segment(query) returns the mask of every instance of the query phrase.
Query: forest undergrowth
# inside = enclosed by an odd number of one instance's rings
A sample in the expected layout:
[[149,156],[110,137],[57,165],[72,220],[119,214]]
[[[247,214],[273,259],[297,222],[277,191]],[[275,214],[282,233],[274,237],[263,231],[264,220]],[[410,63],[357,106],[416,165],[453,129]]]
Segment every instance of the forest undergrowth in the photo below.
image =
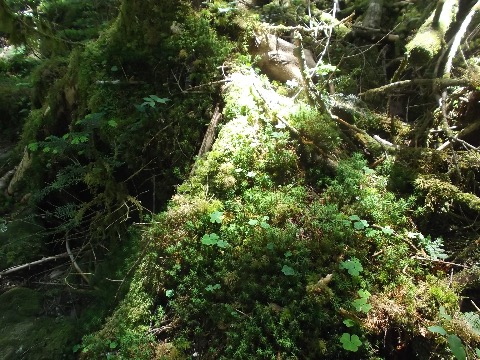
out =
[[84,359],[449,359],[480,358],[478,177],[480,165],[478,137],[479,84],[478,7],[474,2],[448,0],[424,7],[416,3],[386,4],[376,1],[251,1],[164,2],[123,0],[101,3],[33,1],[26,6],[17,0],[0,0],[1,40],[5,42],[0,60],[0,107],[3,139],[8,140],[0,157],[0,299],[1,319],[0,357],[7,359],[77,358]]

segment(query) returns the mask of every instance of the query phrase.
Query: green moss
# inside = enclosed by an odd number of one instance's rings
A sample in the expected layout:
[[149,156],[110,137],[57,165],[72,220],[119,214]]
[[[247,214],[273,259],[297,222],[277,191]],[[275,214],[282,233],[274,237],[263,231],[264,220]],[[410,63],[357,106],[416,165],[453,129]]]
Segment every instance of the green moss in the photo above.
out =
[[428,176],[419,176],[415,182],[417,188],[427,193],[426,205],[434,209],[442,208],[451,201],[466,205],[471,209],[476,211],[480,211],[480,198],[471,193],[462,192],[458,187],[446,181],[441,180],[433,176]]
[[29,84],[25,79],[9,78],[1,75],[0,86],[0,134],[4,140],[14,141],[18,138],[18,133],[21,129],[26,116],[28,114],[31,89]]
[[5,321],[9,321],[16,320],[16,316],[23,317],[35,316],[42,312],[42,305],[41,301],[42,297],[39,293],[33,290],[25,288],[18,287],[10,290],[0,295],[0,310]]
[[43,296],[37,291],[25,288],[17,287],[6,292],[0,296],[0,358],[7,360],[12,360],[20,358],[26,358],[34,360],[66,358],[72,358],[71,348],[76,334],[75,323],[72,319],[46,317],[40,315],[44,311],[43,304]]
[[40,258],[44,249],[44,241],[45,239],[43,233],[44,229],[41,225],[37,224],[34,218],[28,218],[21,220],[16,220],[6,223],[7,230],[4,232],[0,232],[0,262],[1,264],[0,269],[4,269],[14,265],[25,263]]

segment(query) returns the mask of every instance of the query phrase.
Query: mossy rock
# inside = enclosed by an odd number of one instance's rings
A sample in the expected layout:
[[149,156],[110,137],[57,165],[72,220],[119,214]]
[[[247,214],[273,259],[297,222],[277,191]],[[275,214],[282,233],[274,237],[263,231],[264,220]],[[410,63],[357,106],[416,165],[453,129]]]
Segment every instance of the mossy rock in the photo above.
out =
[[[29,316],[35,316],[41,312],[41,295],[37,292],[28,288],[16,287],[0,295],[0,312],[2,315],[2,321],[16,320],[18,317]],[[9,314],[10,312],[14,312],[14,316],[10,319]]]
[[74,320],[61,317],[56,318],[39,315],[43,312],[43,295],[37,291],[20,287],[16,287],[0,295],[0,359],[8,360],[12,359],[34,359],[38,360],[45,359],[74,358],[71,349],[75,342],[76,328]]
[[7,230],[4,232],[0,232],[0,265],[1,263],[0,269],[8,268],[9,267],[34,260],[41,256],[44,243],[43,233],[44,229],[41,225],[37,224],[33,219],[24,219],[22,220],[15,220],[6,224]]

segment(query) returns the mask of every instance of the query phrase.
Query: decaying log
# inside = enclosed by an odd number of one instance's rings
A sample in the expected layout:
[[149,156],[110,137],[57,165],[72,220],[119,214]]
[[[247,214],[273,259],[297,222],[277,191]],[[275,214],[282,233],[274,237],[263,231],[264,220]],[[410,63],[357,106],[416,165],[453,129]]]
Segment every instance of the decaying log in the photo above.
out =
[[458,6],[458,0],[439,0],[436,10],[435,10],[417,32],[413,39],[406,45],[406,53],[409,63],[416,66],[422,66],[427,63],[442,50],[444,43],[444,37],[447,31],[455,19]]
[[[289,80],[295,80],[300,83],[303,81],[300,65],[297,57],[294,53],[296,46],[289,42],[271,34],[260,34],[255,37],[254,42],[250,48],[251,55],[255,56],[259,56],[258,66],[270,79],[285,82]],[[316,64],[311,51],[304,49],[306,63],[309,68],[314,68]]]
[[[217,103],[213,114],[203,139],[202,144],[198,153],[197,158],[201,158],[205,154],[210,151],[214,142],[215,138],[215,131],[222,116],[220,109],[220,105]],[[196,161],[190,173],[190,177],[193,175],[197,167],[197,163]]]
[[367,10],[364,15],[362,22],[362,26],[366,28],[373,28],[375,29],[380,27],[381,23],[382,16],[383,10],[383,0],[370,0]]
[[421,175],[415,181],[415,186],[420,190],[426,191],[428,193],[427,198],[430,197],[438,203],[452,200],[465,205],[475,211],[480,211],[480,198],[473,194],[463,192],[456,186],[448,182],[438,179],[433,176]]

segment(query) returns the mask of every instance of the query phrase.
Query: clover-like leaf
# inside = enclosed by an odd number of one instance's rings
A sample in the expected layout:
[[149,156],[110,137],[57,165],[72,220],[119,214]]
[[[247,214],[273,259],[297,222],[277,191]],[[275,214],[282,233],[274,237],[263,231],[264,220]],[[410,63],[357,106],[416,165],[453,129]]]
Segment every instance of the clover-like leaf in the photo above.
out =
[[173,297],[174,293],[174,290],[168,289],[170,290],[166,290],[165,293],[166,297],[170,298]]
[[273,138],[277,139],[282,137],[283,135],[283,133],[281,132],[273,131],[275,132],[271,132],[273,133],[271,134]]
[[258,220],[254,219],[250,219],[248,222],[249,225],[254,226],[258,224]]
[[340,339],[340,341],[344,349],[348,351],[356,352],[358,349],[362,344],[362,343],[357,335],[352,335],[348,333],[343,333]]
[[216,245],[219,239],[218,235],[214,233],[210,234],[205,234],[201,239],[202,244],[207,245]]
[[363,271],[363,268],[360,262],[357,258],[353,257],[352,258],[346,261],[342,261],[340,264],[340,268],[342,269],[346,269],[350,275],[355,276],[359,276],[359,273]]
[[264,228],[262,229],[266,229],[270,228],[270,225],[267,223],[263,221],[261,222],[260,223],[260,227]]
[[283,274],[287,276],[291,276],[295,274],[295,270],[289,266],[288,265],[284,265],[281,271],[283,272]]
[[367,290],[361,289],[357,291],[358,295],[362,298],[368,299],[371,295]]
[[357,230],[362,230],[370,226],[366,220],[361,220],[359,221],[354,222],[354,228]]
[[342,322],[348,327],[353,327],[355,324],[356,323],[352,320],[350,319],[346,319]]
[[365,175],[370,175],[375,173],[375,171],[374,170],[367,167],[364,167],[363,170]]
[[223,212],[217,211],[210,214],[210,222],[213,223],[221,223],[223,218]]
[[223,240],[218,240],[216,243],[216,245],[220,248],[225,248],[229,246],[228,242],[227,242]]
[[351,215],[350,217],[349,215],[349,220],[354,221],[359,221],[361,220],[359,216],[357,215]]
[[382,232],[387,235],[392,235],[394,234],[394,230],[389,227],[391,226],[384,226],[386,227],[382,227]]
[[361,298],[353,301],[352,303],[357,311],[365,313],[368,313],[372,307],[372,305],[367,303],[368,300],[365,298]]

